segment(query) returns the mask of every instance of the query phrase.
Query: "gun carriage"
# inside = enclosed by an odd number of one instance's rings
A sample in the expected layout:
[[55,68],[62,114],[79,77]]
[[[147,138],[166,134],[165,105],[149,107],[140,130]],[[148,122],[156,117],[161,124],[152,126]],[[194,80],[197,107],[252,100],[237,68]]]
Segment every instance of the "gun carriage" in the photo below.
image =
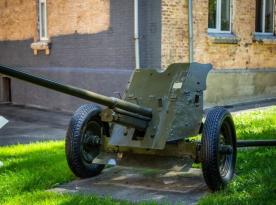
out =
[[[214,191],[222,189],[232,179],[235,168],[237,147],[235,127],[230,113],[222,107],[211,107],[204,118],[203,105],[203,93],[206,88],[207,75],[212,68],[211,64],[203,64],[194,63],[190,64],[172,64],[164,71],[159,71],[152,69],[138,69],[133,72],[122,99],[104,96],[93,92],[68,85],[65,85],[4,66],[0,66],[0,74],[25,81],[90,101],[101,105],[89,104],[81,106],[74,114],[69,125],[66,136],[66,154],[68,165],[76,176],[84,178],[98,175],[111,160],[115,160],[117,165],[150,167],[162,169],[174,169],[178,170],[190,168],[193,162],[202,163],[202,167],[204,178],[209,188]],[[194,141],[189,138],[202,134],[201,141]]]

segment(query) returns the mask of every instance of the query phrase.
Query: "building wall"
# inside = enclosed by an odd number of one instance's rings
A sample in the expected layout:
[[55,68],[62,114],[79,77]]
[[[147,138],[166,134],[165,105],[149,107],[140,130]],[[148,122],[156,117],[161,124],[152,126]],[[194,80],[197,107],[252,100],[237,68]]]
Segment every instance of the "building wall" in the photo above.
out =
[[207,90],[205,93],[205,107],[210,107],[218,105],[229,105],[247,103],[251,103],[253,102],[257,104],[261,101],[265,101],[273,99],[275,103],[276,97],[276,69],[271,68],[263,69],[265,68],[255,69],[254,68],[248,69],[237,69],[217,69],[212,71],[209,75],[207,79]]
[[[36,0],[0,0],[0,64],[18,67],[29,72],[43,76],[61,82],[78,86],[104,94],[118,97],[117,91],[122,93],[132,71],[135,66],[134,47],[134,5],[132,0],[84,0],[80,1],[68,0],[47,0],[48,22],[48,32],[51,42],[51,52],[48,57],[41,51],[36,57],[29,45],[38,39],[37,26],[37,9]],[[161,68],[161,0],[140,0],[140,20],[141,66]],[[13,79],[11,83],[12,91],[12,102],[22,104],[29,104],[58,109],[73,110],[84,102],[74,98],[59,94]]]
[[33,18],[36,18],[36,12],[35,1],[19,0],[1,0],[0,3],[0,39],[1,41],[14,40],[21,40],[26,39],[33,38],[35,31],[36,20],[35,22]]
[[139,32],[140,36],[140,53],[141,63],[140,63],[142,68],[161,68],[161,37],[162,33],[161,32],[162,28],[161,21],[161,0],[139,0],[139,22],[140,28]]
[[[133,32],[134,28],[133,17],[133,0],[85,0],[81,1],[65,0],[48,0],[48,32],[52,43],[51,48],[51,53],[48,57],[41,51],[38,56],[34,56],[30,44],[37,39],[37,27],[36,0],[0,0],[0,64],[15,66],[33,73],[48,77],[61,82],[72,84],[107,95],[117,96],[116,91],[122,92],[135,65]],[[207,33],[208,19],[208,0],[193,0],[194,54],[195,61],[202,63],[212,63],[215,69],[208,79],[208,89],[206,93],[206,103],[210,105],[221,104],[228,104],[276,97],[276,63],[275,59],[276,45],[271,41],[265,43],[253,41],[253,36],[255,21],[255,4],[250,0],[239,1],[233,0],[233,32],[240,41],[234,44],[214,43],[212,37]],[[169,64],[179,62],[188,62],[189,57],[188,22],[188,0],[140,0],[140,51],[142,67],[166,68]],[[13,102],[23,104],[31,104],[58,109],[73,110],[83,102],[71,97],[62,95],[18,81],[12,79],[11,86]]]
[[[47,0],[48,20],[48,32],[51,42],[51,56],[45,56],[42,51],[39,56],[34,56],[30,48],[31,42],[38,40],[37,21],[36,9],[37,10],[36,0],[2,0],[0,3],[0,63],[26,67],[50,67],[54,66],[69,67],[115,68],[131,69],[135,68],[134,45],[133,33],[134,29],[134,13],[133,9],[134,5],[132,0],[85,0],[81,1],[67,0]],[[142,67],[160,67],[161,57],[161,5],[160,0],[140,0],[140,21],[141,63]]]
[[188,0],[162,0],[162,42],[161,57],[162,55],[161,63],[163,70],[169,65],[177,62],[179,63],[184,62],[188,62],[189,57],[188,38]]
[[133,2],[126,0],[86,0],[82,1],[64,0],[47,0],[48,18],[48,31],[51,42],[51,56],[46,56],[42,51],[38,56],[34,56],[30,44],[37,38],[36,25],[36,7],[35,0],[30,1],[24,0],[9,0],[0,7],[1,20],[2,24],[0,28],[0,53],[0,62],[4,64],[25,67],[54,67],[52,66],[68,67],[116,68],[133,69],[134,65],[133,28]]
[[255,1],[249,0],[237,1],[239,0],[233,0],[233,4],[232,27],[233,33],[239,40],[239,42],[235,44],[218,44],[213,42],[211,37],[207,34],[208,24],[208,0],[193,0],[194,11],[193,15],[194,19],[194,57],[195,61],[205,63],[212,63],[216,69],[222,69],[228,68],[232,69],[261,68],[276,68],[275,54],[276,52],[276,43],[270,42],[267,44],[253,41],[253,34],[255,30],[255,16],[256,8]]
[[[258,41],[254,41],[255,21],[255,14],[256,10],[255,5],[255,1],[249,0],[237,1],[239,0],[233,0],[232,27],[232,32],[238,40],[238,43],[229,44],[213,42],[214,37],[208,34],[208,0],[193,0],[193,28],[194,40],[193,44],[194,48],[194,61],[202,63],[212,63],[216,69],[236,69],[259,68],[276,68],[275,54],[276,52],[276,40],[269,41],[265,43]],[[189,58],[188,15],[188,0],[162,0],[162,67],[165,68],[170,64],[174,62],[188,62]],[[275,31],[276,29],[276,19],[275,21]]]
[[[201,63],[210,63],[214,66],[214,70],[210,74],[207,81],[207,90],[205,94],[205,106],[210,107],[210,106],[232,104],[276,98],[276,37],[272,40],[261,42],[262,41],[254,42],[255,20],[255,1],[249,0],[233,0],[232,28],[234,36],[238,39],[238,43],[218,43],[218,41],[214,41],[214,36],[208,34],[208,0],[193,0],[193,29],[194,41],[193,40],[194,53],[193,51],[194,61]],[[166,68],[169,64],[177,62],[188,62],[189,58],[188,15],[188,0],[162,0],[162,68]]]
[[[37,19],[36,12],[36,0],[8,0],[1,1],[0,14],[0,20],[1,24],[0,31],[0,64],[19,67],[19,68],[31,73],[55,80],[59,82],[70,84],[104,94],[118,97],[116,91],[122,92],[127,82],[134,65],[133,22],[133,1],[125,0],[85,0],[81,1],[65,0],[47,0],[48,20],[48,31],[51,42],[51,52],[48,57],[42,51],[36,57],[29,45],[37,39],[36,23]],[[79,106],[86,102],[76,98],[61,94],[20,81],[12,79],[11,84],[11,88],[12,102],[21,104],[32,105],[53,109],[74,110]]]
[[[110,4],[108,0],[79,1],[69,0],[66,1],[62,0],[47,0],[48,16],[48,32],[50,36],[66,35],[75,33],[82,34],[90,34],[102,32],[108,30],[110,26]],[[0,16],[1,20],[0,25],[2,29],[0,31],[0,40],[22,40],[36,37],[36,0],[2,0],[0,3]]]
[[[127,69],[118,69],[98,68],[84,68],[52,67],[50,68],[24,68],[27,72],[47,78],[61,83],[75,86],[95,92],[103,94],[110,96],[118,97],[120,92],[121,96],[131,74],[131,70]],[[59,110],[74,111],[83,104],[92,103],[87,101],[74,97],[57,92],[41,87],[30,84],[22,81],[16,80],[12,80],[11,89],[12,87],[12,101],[15,103],[49,108],[50,109]]]

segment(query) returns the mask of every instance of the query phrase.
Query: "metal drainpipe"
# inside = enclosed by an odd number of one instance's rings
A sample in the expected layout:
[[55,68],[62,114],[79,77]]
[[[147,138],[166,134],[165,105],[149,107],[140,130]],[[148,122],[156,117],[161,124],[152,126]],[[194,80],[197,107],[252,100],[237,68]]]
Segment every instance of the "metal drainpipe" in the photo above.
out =
[[136,69],[140,69],[140,53],[139,36],[139,0],[134,0],[134,32],[135,48],[135,65]]
[[193,61],[193,37],[194,39],[193,34],[193,2],[192,0],[188,0],[188,5],[189,3],[188,10],[189,10],[188,13],[189,29],[189,62],[192,63]]

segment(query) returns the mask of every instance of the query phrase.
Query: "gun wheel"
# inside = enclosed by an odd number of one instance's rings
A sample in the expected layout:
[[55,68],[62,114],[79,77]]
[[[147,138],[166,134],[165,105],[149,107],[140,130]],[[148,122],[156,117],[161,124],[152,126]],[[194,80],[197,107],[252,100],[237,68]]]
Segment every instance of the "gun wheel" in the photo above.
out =
[[233,178],[235,170],[236,158],[236,134],[234,125],[231,114],[225,109],[221,107],[215,107],[208,112],[203,128],[202,137],[202,155],[203,159],[202,166],[203,175],[207,185],[213,191],[217,191],[223,189],[229,182]]
[[73,173],[77,176],[82,178],[86,178],[98,175],[104,168],[106,166],[102,164],[96,164],[92,163],[95,158],[99,155],[100,151],[101,144],[101,140],[105,131],[106,125],[101,122],[99,116],[100,111],[101,113],[101,108],[97,106],[91,105],[83,105],[75,112],[71,120],[67,131],[66,138],[66,156],[68,164]]

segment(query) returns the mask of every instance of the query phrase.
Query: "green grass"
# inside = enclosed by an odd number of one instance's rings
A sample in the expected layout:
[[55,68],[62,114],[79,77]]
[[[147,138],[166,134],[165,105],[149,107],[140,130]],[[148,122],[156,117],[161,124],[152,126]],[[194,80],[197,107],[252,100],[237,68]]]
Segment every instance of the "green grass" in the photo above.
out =
[[[37,143],[29,145],[18,145],[7,147],[0,147],[0,160],[5,164],[0,169],[0,204],[40,204],[97,204],[101,205],[118,204],[128,204],[127,202],[115,201],[109,198],[100,198],[96,196],[84,196],[52,193],[45,191],[59,184],[70,181],[74,178],[66,163],[64,151],[64,142],[48,142],[46,143]],[[260,148],[258,149],[248,149],[239,151],[237,166],[237,175],[226,190],[213,194],[207,194],[198,204],[276,204],[276,148]],[[237,133],[240,139],[271,139],[276,138],[276,107],[263,110],[233,115],[237,129]],[[156,204],[154,202],[146,204]]]

